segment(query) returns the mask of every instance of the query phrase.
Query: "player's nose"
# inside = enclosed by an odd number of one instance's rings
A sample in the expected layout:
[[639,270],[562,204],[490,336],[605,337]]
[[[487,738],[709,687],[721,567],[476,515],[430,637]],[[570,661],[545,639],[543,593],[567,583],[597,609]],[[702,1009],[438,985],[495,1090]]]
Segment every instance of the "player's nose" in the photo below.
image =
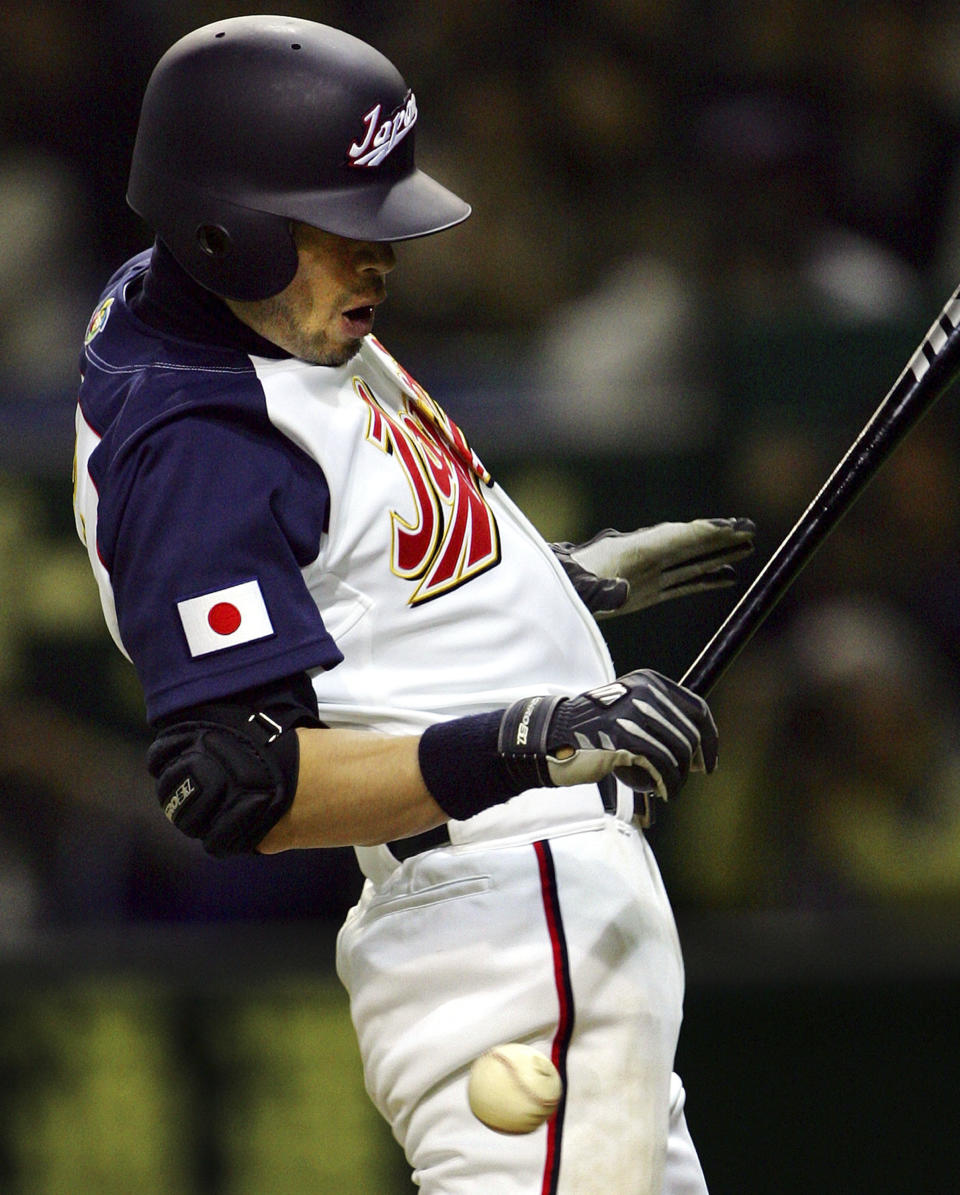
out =
[[359,273],[375,273],[381,276],[388,274],[394,267],[396,263],[396,255],[392,244],[385,242],[359,242],[355,263]]

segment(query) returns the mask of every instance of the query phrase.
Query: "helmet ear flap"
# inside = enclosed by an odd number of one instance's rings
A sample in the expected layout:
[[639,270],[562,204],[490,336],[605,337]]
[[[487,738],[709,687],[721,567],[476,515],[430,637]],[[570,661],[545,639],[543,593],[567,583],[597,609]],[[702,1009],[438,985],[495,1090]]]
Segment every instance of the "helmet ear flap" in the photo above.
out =
[[198,226],[196,234],[201,250],[210,257],[219,260],[224,258],[231,252],[232,242],[229,232],[220,224],[202,224]]
[[[243,301],[263,300],[283,290],[292,280],[297,271],[298,257],[291,221],[287,218],[234,205],[218,197],[214,199],[196,190],[191,196],[184,193],[192,189],[179,182],[174,184],[180,201],[164,213],[162,239],[180,265],[201,285],[221,297]],[[149,200],[145,198],[140,210],[150,219]],[[142,193],[149,194],[149,189],[137,183]]]
[[202,285],[221,297],[245,301],[263,300],[283,290],[292,280],[297,271],[298,256],[290,221],[282,217],[235,207],[231,213],[221,213],[220,219],[193,224],[183,246],[167,245],[183,267]]

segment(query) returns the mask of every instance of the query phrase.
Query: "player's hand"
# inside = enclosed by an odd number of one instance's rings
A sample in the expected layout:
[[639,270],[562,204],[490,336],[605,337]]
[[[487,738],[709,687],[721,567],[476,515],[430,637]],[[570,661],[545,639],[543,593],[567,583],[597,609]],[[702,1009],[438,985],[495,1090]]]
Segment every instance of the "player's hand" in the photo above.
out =
[[754,522],[744,518],[703,518],[684,523],[664,523],[626,533],[606,528],[584,544],[556,543],[551,545],[582,600],[598,619],[633,612],[675,597],[729,586],[737,580],[733,564],[753,552]]
[[523,787],[571,785],[596,782],[612,772],[635,791],[656,793],[664,801],[678,794],[690,771],[712,772],[717,763],[718,733],[707,703],[696,694],[652,670],[638,670],[573,698],[541,696],[519,700],[505,711],[500,726],[498,749],[503,765]]

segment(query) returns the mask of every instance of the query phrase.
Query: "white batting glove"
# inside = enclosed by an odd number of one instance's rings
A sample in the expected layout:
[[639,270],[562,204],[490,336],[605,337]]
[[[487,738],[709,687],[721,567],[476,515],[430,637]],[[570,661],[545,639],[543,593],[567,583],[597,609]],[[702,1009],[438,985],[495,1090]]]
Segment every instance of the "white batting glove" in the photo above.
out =
[[605,529],[583,544],[556,543],[551,546],[582,600],[598,619],[634,612],[671,598],[726,587],[736,582],[733,564],[753,552],[754,522],[745,518],[702,518],[684,523],[663,523],[629,532]]
[[499,728],[498,753],[505,770],[518,787],[564,786],[596,782],[613,773],[636,792],[654,793],[665,801],[677,794],[691,771],[712,771],[717,763],[718,739],[716,726],[706,702],[693,692],[651,670],[638,670],[571,698],[539,696],[518,700],[504,712]]

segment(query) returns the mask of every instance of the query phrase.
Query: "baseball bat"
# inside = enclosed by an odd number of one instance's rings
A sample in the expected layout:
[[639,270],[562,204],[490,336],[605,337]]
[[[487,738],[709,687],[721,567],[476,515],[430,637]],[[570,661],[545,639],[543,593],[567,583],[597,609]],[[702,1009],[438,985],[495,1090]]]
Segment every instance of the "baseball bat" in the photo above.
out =
[[958,287],[878,408],[851,445],[824,485],[682,678],[681,683],[702,696],[707,695],[876,473],[914,426],[952,384],[960,371],[960,291]]

